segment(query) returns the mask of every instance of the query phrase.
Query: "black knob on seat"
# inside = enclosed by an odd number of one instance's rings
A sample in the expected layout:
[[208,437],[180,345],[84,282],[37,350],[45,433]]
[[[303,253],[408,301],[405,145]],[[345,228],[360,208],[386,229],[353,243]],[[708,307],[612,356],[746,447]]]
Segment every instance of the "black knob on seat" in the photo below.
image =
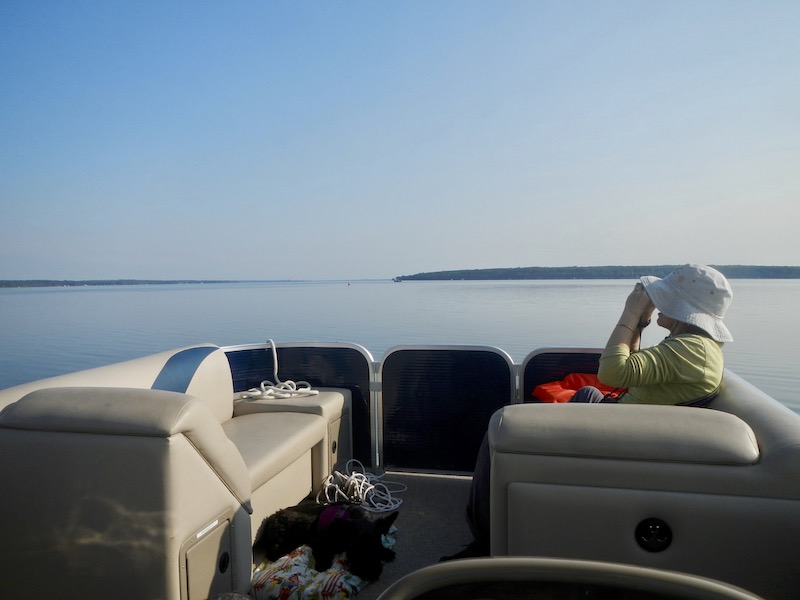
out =
[[668,548],[672,541],[673,536],[671,529],[667,523],[661,519],[655,518],[648,518],[640,522],[635,529],[635,538],[640,547],[649,552],[660,552]]

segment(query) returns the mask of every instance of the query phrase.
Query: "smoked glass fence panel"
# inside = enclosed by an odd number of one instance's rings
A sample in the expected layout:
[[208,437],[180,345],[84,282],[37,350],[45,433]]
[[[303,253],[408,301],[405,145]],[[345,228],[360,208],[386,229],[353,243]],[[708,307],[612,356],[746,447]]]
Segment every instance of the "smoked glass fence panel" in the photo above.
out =
[[487,347],[430,347],[401,347],[390,350],[382,361],[380,378],[382,393],[380,431],[382,442],[382,462],[385,467],[424,469],[464,472],[473,472],[478,449],[486,431],[489,419],[496,410],[515,401],[515,372],[512,360],[503,350]]

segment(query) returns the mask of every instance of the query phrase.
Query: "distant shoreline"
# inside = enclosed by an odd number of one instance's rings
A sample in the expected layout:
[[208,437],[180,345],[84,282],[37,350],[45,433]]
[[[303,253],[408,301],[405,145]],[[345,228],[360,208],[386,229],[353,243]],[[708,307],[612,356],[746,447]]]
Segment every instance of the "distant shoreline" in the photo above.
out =
[[[394,277],[393,281],[494,280],[561,280],[584,279],[637,279],[644,275],[663,277],[680,265],[645,265],[647,266],[531,267],[462,270],[429,272]],[[800,279],[800,266],[729,265],[713,265],[729,279]]]
[[[0,289],[21,288],[83,287],[112,286],[135,286],[158,285],[187,285],[210,284],[263,283],[284,283],[318,281],[322,280],[286,279],[276,280],[149,280],[127,279],[99,280],[54,280],[39,279],[35,280],[0,280]],[[351,279],[350,281],[378,281],[376,280],[365,280]],[[328,281],[347,281],[349,280],[324,280]],[[388,277],[382,281],[389,281]]]
[[[486,280],[562,280],[585,279],[637,279],[643,275],[665,276],[678,265],[651,265],[645,266],[540,267],[526,267],[425,272],[391,278],[394,282],[409,281]],[[203,284],[307,282],[315,280],[292,279],[272,280],[250,280],[188,279],[164,280],[142,279],[63,280],[31,279],[27,280],[0,280],[0,288],[35,288],[68,287]],[[800,279],[800,266],[728,265],[714,266],[730,279]],[[379,279],[352,279],[348,281],[387,281]]]
[[0,280],[0,288],[21,288],[44,287],[76,287],[99,286],[132,285],[161,285],[184,284],[236,283],[239,281],[231,280],[146,280],[126,279],[104,280],[51,280],[39,279],[37,280]]

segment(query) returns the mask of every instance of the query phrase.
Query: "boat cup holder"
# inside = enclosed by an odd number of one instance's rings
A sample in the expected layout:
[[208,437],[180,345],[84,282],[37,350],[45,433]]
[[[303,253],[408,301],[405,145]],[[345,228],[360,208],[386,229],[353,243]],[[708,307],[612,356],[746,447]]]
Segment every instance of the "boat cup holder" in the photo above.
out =
[[673,537],[671,527],[664,521],[657,518],[648,518],[641,521],[637,526],[635,530],[635,538],[639,546],[646,551],[651,552],[660,552],[665,550],[670,546]]

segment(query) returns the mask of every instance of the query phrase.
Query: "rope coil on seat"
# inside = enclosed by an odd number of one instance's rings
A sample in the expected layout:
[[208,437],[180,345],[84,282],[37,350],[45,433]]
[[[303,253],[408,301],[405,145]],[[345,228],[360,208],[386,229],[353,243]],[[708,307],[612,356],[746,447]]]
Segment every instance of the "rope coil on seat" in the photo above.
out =
[[241,397],[246,398],[263,398],[286,399],[296,397],[300,397],[318,395],[320,390],[314,390],[308,382],[304,381],[295,382],[291,380],[281,381],[278,376],[278,360],[277,351],[275,343],[272,339],[267,339],[271,347],[273,358],[273,371],[276,383],[266,380],[262,381],[259,388],[251,388]]
[[359,504],[367,510],[374,512],[386,512],[398,509],[402,503],[402,499],[393,496],[407,489],[405,485],[397,482],[382,482],[381,477],[366,471],[362,463],[355,459],[351,459],[346,463],[345,472],[335,471],[324,480],[322,488],[317,495],[317,503],[328,504],[339,502],[346,502]]

